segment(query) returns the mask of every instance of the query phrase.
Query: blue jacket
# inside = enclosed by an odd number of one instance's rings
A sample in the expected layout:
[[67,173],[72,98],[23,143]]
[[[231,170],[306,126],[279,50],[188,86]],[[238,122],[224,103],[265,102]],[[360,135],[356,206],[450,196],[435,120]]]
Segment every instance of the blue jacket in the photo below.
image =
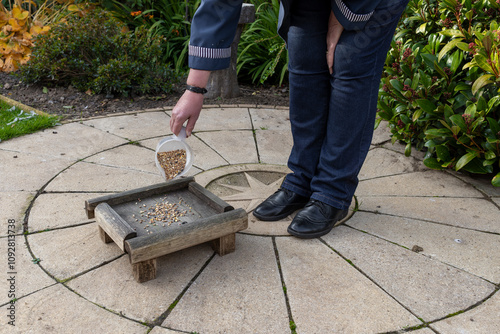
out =
[[[191,37],[189,47],[189,67],[202,70],[217,70],[229,67],[231,54],[231,44],[234,38],[241,11],[243,0],[203,0],[193,18],[191,29]],[[361,30],[372,15],[374,10],[382,0],[330,0],[332,10],[339,21],[346,30]],[[290,7],[293,0],[281,0],[280,7],[278,32],[285,41],[290,23]]]

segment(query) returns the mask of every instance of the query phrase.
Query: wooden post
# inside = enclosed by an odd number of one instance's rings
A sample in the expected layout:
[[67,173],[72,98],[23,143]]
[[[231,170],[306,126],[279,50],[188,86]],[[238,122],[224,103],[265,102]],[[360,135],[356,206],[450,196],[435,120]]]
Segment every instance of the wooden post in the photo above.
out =
[[212,248],[219,256],[223,256],[227,254],[231,253],[235,251],[235,233],[233,233],[219,238],[212,241]]
[[241,13],[235,37],[231,45],[231,59],[229,68],[212,72],[207,86],[208,93],[205,96],[209,98],[214,98],[219,97],[226,98],[230,98],[239,96],[239,88],[237,80],[237,73],[236,69],[237,63],[237,53],[238,45],[244,25],[255,21],[255,8],[253,4],[244,3],[242,7]]
[[152,259],[137,263],[133,264],[133,274],[134,278],[138,283],[142,283],[156,278],[157,264],[157,259],[155,258],[153,259]]
[[98,225],[99,234],[102,241],[107,244],[113,242],[113,239],[99,226]]

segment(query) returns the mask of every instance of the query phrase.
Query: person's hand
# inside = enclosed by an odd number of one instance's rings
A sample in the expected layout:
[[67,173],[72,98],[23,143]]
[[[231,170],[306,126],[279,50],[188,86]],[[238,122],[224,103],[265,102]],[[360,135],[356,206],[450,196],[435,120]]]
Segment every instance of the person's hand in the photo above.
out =
[[337,19],[332,11],[331,11],[328,28],[327,39],[327,52],[326,54],[328,67],[331,75],[333,72],[334,54],[336,46],[344,29],[343,27]]
[[176,105],[172,111],[170,122],[170,128],[172,132],[176,135],[178,135],[185,121],[187,120],[186,130],[186,134],[188,137],[190,136],[201,111],[203,104],[203,95],[186,90],[179,100]]

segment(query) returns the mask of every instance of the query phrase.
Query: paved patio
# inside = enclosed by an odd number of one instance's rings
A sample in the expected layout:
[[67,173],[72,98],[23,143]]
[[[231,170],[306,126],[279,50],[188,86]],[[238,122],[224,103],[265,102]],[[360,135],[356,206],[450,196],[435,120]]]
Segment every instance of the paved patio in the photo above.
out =
[[[163,182],[154,164],[154,149],[158,140],[167,135],[170,109],[147,111],[70,123],[38,133],[0,143],[0,248],[2,255],[0,279],[1,333],[141,333],[162,334],[185,333],[364,333],[410,332],[418,334],[498,333],[500,325],[500,190],[490,186],[488,180],[474,179],[460,174],[429,170],[422,165],[420,152],[406,159],[402,145],[390,144],[389,133],[384,127],[376,130],[371,151],[361,172],[357,202],[346,222],[321,239],[301,240],[287,235],[286,228],[292,217],[279,222],[259,222],[249,213],[249,228],[236,235],[236,252],[219,258],[206,243],[159,258],[157,278],[142,284],[135,282],[128,258],[114,243],[104,244],[99,237],[95,221],[86,218],[84,200]],[[286,159],[292,144],[286,108],[248,106],[207,106],[188,142],[194,151],[194,165],[190,172],[198,182],[231,204],[251,211],[260,200],[274,191],[287,170]],[[9,269],[8,241],[15,242],[15,253]],[[9,238],[9,222],[14,222],[16,235]],[[16,299],[14,311],[9,301],[13,292]]]

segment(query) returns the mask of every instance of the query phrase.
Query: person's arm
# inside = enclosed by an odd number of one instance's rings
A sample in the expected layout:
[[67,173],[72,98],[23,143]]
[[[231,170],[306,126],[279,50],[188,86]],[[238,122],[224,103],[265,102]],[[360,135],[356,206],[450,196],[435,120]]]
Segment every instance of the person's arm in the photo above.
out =
[[331,8],[339,22],[346,30],[358,30],[362,29],[373,14],[376,7],[380,4],[382,0],[331,0]]
[[[186,84],[204,89],[208,82],[211,71],[229,68],[231,55],[231,44],[234,39],[240,15],[243,0],[203,0],[192,19],[188,58],[190,70]],[[186,90],[173,109],[170,124],[171,131],[177,135],[180,131],[183,124],[187,121],[185,134],[190,135],[200,114],[203,103],[203,94],[196,93]]]
[[[186,90],[177,103],[172,112],[170,123],[170,129],[174,134],[178,135],[185,121],[187,120],[186,129],[186,135],[190,136],[193,130],[202,108],[204,99],[203,94],[197,93],[187,90]],[[187,85],[203,88],[206,87],[210,75],[210,71],[191,69],[188,76]]]

